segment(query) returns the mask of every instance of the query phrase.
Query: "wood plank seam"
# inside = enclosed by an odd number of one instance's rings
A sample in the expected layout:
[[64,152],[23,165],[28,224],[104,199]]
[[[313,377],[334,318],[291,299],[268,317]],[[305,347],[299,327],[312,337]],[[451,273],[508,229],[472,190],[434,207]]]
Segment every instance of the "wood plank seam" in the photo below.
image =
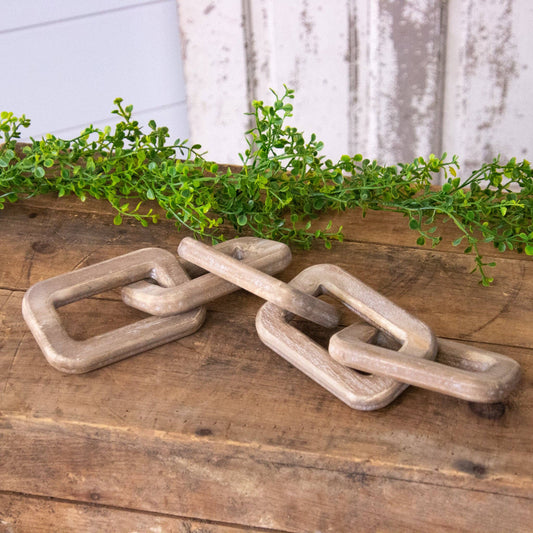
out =
[[[261,457],[278,453],[286,448],[269,444],[259,444],[255,442],[243,442],[225,439],[224,446],[228,448],[228,455],[237,460],[245,458],[263,466],[274,465],[289,469],[295,467],[305,470],[331,472],[335,472],[348,478],[358,476],[453,489],[520,498],[526,501],[533,501],[533,494],[529,493],[506,492],[502,490],[480,489],[469,484],[473,479],[491,481],[484,473],[478,474],[474,471],[470,473],[461,470],[453,469],[436,471],[429,467],[416,467],[372,459],[362,459],[330,454],[326,452],[318,453],[297,448],[297,460],[293,463],[281,461],[265,460]],[[70,434],[76,438],[87,439],[87,433],[93,431],[98,434],[94,437],[88,437],[96,442],[107,443],[107,437],[97,432],[114,433],[121,439],[130,437],[131,428],[71,420],[62,420],[61,423],[51,418],[44,418],[35,419],[30,416],[2,413],[0,419],[7,426],[13,421],[13,427],[23,425],[27,423],[29,427],[42,426],[44,431],[60,438],[62,434]],[[191,434],[186,435],[153,429],[137,428],[136,435],[140,438],[159,441],[177,446],[194,444],[196,449],[218,445],[217,439],[206,436]],[[385,473],[392,468],[406,475],[393,475]],[[448,481],[450,474],[458,477],[455,482]],[[424,479],[420,476],[435,476],[438,480]],[[498,474],[496,480],[501,483],[506,480]]]
[[[0,496],[15,497],[21,497],[44,502],[51,502],[63,504],[74,505],[78,504],[95,508],[96,509],[105,509],[113,511],[128,511],[140,515],[144,515],[156,518],[172,518],[186,521],[190,520],[196,523],[201,524],[218,526],[233,527],[241,529],[244,525],[237,523],[232,523],[206,519],[201,519],[190,516],[183,516],[171,513],[167,513],[145,510],[141,510],[130,507],[124,507],[91,501],[70,499],[46,496],[14,491],[5,491],[0,489]],[[253,533],[292,533],[288,530],[264,528],[254,526]],[[0,526],[2,525],[1,516],[2,511],[0,509]]]

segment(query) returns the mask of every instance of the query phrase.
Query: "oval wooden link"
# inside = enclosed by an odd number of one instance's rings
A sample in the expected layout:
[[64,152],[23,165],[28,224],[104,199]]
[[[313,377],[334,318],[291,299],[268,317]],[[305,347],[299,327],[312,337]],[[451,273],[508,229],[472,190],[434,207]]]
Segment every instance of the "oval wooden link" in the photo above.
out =
[[[123,287],[122,292],[122,299],[128,305],[153,315],[160,316],[167,316],[188,311],[239,289],[239,286],[223,279],[212,273],[208,273],[189,262],[182,259],[182,263],[189,272],[195,268],[200,276],[179,285],[168,287],[153,284],[143,281]],[[289,246],[275,241],[251,237],[243,237],[219,243],[212,248],[217,251],[241,261],[251,267],[262,271],[268,274],[275,274],[281,271],[290,264],[292,257]]]
[[[408,385],[399,382],[387,377],[372,375],[363,375],[333,360],[326,349],[320,346],[307,336],[288,322],[291,318],[291,314],[272,303],[265,303],[256,316],[256,328],[262,342],[352,408],[360,410],[374,410],[386,406],[396,398]],[[436,352],[436,340],[429,328],[420,321],[357,279],[335,265],[315,265],[304,270],[290,282],[290,285],[309,294],[328,294],[342,301],[346,306],[369,322],[382,328],[402,344],[402,349],[418,358],[434,359]]]
[[335,307],[296,288],[218,251],[206,245],[186,236],[181,242],[178,248],[178,254],[189,261],[244,289],[293,313],[326,327],[335,327],[339,322],[340,316]]
[[[503,355],[447,339],[437,338],[438,348],[437,360],[433,361],[412,357],[408,351],[401,353],[389,347],[389,340],[375,330],[372,336],[367,326],[355,324],[333,335],[330,340],[329,353],[338,362],[349,367],[378,375],[390,377],[403,382],[443,394],[479,403],[491,403],[501,401],[512,391],[520,379],[520,367],[516,361]],[[382,345],[368,343],[371,337],[376,337]]]
[[45,280],[30,287],[23,298],[22,309],[24,318],[48,362],[58,370],[68,373],[82,373],[102,367],[138,353],[193,333],[204,323],[206,308],[200,307],[186,313],[166,318],[152,316],[112,331],[81,341],[72,339],[63,328],[56,308],[141,279],[150,277],[168,286],[185,282],[190,279],[173,254],[163,249],[155,248],[146,248]]

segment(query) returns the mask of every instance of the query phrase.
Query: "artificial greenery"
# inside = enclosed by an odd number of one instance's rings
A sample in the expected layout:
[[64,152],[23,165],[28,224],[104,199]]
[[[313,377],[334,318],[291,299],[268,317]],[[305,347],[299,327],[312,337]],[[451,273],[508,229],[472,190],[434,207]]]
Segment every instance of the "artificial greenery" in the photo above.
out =
[[[131,217],[145,226],[158,219],[149,203],[156,202],[178,228],[186,227],[199,236],[209,236],[216,240],[223,239],[223,224],[230,223],[238,232],[247,231],[261,237],[310,246],[313,240],[322,240],[328,249],[334,239],[342,242],[342,228],[317,229],[316,217],[326,211],[351,209],[396,211],[407,215],[409,227],[418,233],[417,244],[429,242],[436,246],[441,240],[437,228],[440,223],[450,221],[459,229],[460,237],[452,244],[464,246],[464,253],[472,253],[483,285],[493,281],[486,272],[485,264],[478,248],[480,242],[492,241],[499,252],[508,249],[533,255],[533,181],[530,163],[513,158],[504,164],[497,157],[462,181],[457,175],[459,165],[456,157],[418,157],[412,163],[382,166],[359,155],[343,155],[337,162],[320,155],[324,145],[312,134],[307,140],[302,132],[285,123],[292,114],[293,91],[285,87],[282,96],[273,91],[272,106],[258,100],[252,103],[253,128],[246,133],[248,148],[241,154],[242,168],[221,167],[205,158],[200,146],[178,140],[169,143],[169,131],[150,120],[148,133],[144,133],[132,115],[133,108],[116,99],[114,113],[122,119],[115,126],[102,129],[88,127],[76,138],[68,140],[49,135],[17,149],[22,129],[30,125],[29,119],[2,111],[0,120],[0,209],[6,200],[13,202],[19,198],[54,192],[60,196],[74,194],[83,201],[88,196],[105,199],[116,209],[115,224],[121,224],[125,217]],[[445,176],[442,188],[431,187],[432,179],[438,175]]]

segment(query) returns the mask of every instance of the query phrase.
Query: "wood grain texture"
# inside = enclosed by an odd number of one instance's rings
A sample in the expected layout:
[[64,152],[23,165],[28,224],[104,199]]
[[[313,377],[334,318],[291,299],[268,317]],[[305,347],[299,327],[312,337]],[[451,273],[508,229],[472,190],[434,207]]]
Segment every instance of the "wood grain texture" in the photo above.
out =
[[56,309],[130,283],[148,279],[156,280],[164,287],[170,287],[189,282],[190,278],[172,253],[160,248],[145,248],[70,272],[44,280],[30,287],[25,293],[22,305],[22,313],[26,323],[40,347],[47,360],[54,368],[67,373],[83,373],[111,364],[125,358],[194,333],[205,321],[205,307],[192,308],[189,312],[165,317],[151,316],[131,324],[81,341],[72,338],[67,332]]
[[331,304],[315,298],[306,292],[300,291],[278,279],[262,272],[242,262],[190,237],[186,237],[181,242],[178,248],[178,254],[183,258],[233,283],[237,283],[247,291],[264,299],[276,303],[289,311],[325,327],[334,328],[340,323],[340,314]]
[[[159,316],[166,316],[187,311],[240,289],[239,285],[234,285],[209,272],[202,269],[203,274],[186,284],[182,283],[172,288],[143,281],[123,287],[121,293],[122,299],[127,305],[148,313]],[[269,275],[274,275],[285,269],[292,260],[290,249],[286,244],[270,240],[251,237],[243,237],[220,242],[210,249],[215,249]],[[188,267],[199,268],[191,263],[179,258]]]
[[[361,375],[334,361],[327,349],[317,344],[289,323],[291,316],[286,308],[267,301],[256,314],[256,330],[262,342],[352,408],[362,410],[374,410],[387,406],[406,389],[405,382],[394,381],[384,374],[378,375]],[[428,327],[345,271],[332,264],[324,264],[308,267],[290,281],[289,286],[314,296],[325,294],[334,297],[363,319],[380,328],[402,344],[398,352],[408,352],[408,357],[434,359],[437,349],[436,339]],[[366,348],[367,338],[358,336],[356,340],[350,339],[350,349],[358,342]],[[330,341],[350,328],[343,328],[332,337]]]
[[[345,153],[361,153],[389,164],[441,151],[442,75],[445,55],[443,33],[445,10],[440,1],[370,2],[362,0],[333,0],[325,4],[319,0],[288,2],[273,0],[213,3],[208,6],[189,0],[178,2],[184,47],[184,67],[188,90],[187,98],[192,139],[205,147],[213,158],[229,163],[239,163],[238,153],[243,151],[242,137],[248,123],[243,116],[254,99],[271,100],[270,88],[282,92],[284,83],[296,91],[294,118],[290,122],[310,136],[313,132],[325,143],[327,156],[335,160]],[[212,130],[212,123],[222,125],[224,132]],[[197,69],[199,64],[209,68]]]
[[394,346],[376,342],[377,338],[371,335],[366,324],[352,324],[332,336],[329,343],[329,356],[343,365],[372,374],[387,376],[402,383],[406,383],[473,402],[484,403],[494,403],[503,401],[515,389],[521,378],[519,365],[514,359],[469,345],[446,339],[438,339],[438,348],[436,360],[425,360],[413,359],[411,350],[405,350],[407,354],[401,353],[405,345],[398,349]]
[[162,532],[183,533],[242,533],[247,530],[255,533],[261,530],[211,523],[183,518],[176,518],[153,513],[144,513],[126,509],[109,508],[95,503],[84,504],[18,495],[14,493],[0,493],[0,529],[1,533],[40,532],[69,533],[73,531],[88,533],[98,533],[110,531],[116,533],[149,532],[158,533]]
[[[501,326],[505,324],[506,340],[503,344],[533,347],[529,325],[524,319],[531,311],[529,296],[533,288],[530,272],[533,267],[533,258],[512,252],[490,256],[491,247],[487,246],[485,259],[498,261],[493,271],[495,279],[494,287],[486,290],[479,286],[477,276],[468,274],[473,266],[472,257],[457,253],[457,248],[443,244],[434,249],[415,246],[414,232],[406,230],[407,222],[402,216],[383,212],[369,213],[364,220],[356,211],[334,219],[345,227],[346,243],[335,245],[326,261],[334,262],[392,300],[428,323],[439,336],[497,344],[501,342]],[[0,288],[23,290],[43,279],[144,247],[157,246],[176,251],[181,236],[171,223],[164,222],[144,228],[133,223],[113,226],[113,210],[103,202],[81,202],[71,199],[55,199],[49,196],[8,207],[1,213],[3,241],[12,250],[11,259],[16,268],[0,269]],[[306,266],[324,262],[324,249],[318,245],[311,251],[293,250],[294,262],[278,277],[287,282]],[[211,305],[227,308],[218,301]],[[232,297],[242,300],[242,292]],[[447,314],[440,312],[445,305]]]
[[[452,530],[525,531],[533,518],[533,464],[530,451],[533,422],[533,343],[531,339],[533,263],[508,254],[501,255],[494,288],[482,288],[469,273],[470,259],[460,254],[415,248],[389,242],[367,242],[358,236],[330,250],[293,251],[293,263],[278,277],[289,280],[305,267],[323,262],[338,264],[431,326],[437,335],[464,341],[517,359],[523,370],[522,381],[508,400],[488,407],[410,387],[386,409],[368,413],[354,412],[263,345],[255,332],[254,317],[263,301],[240,291],[209,304],[205,326],[193,335],[85,375],[65,376],[49,366],[21,318],[22,291],[42,279],[146,246],[160,246],[174,253],[182,236],[169,222],[147,228],[132,225],[114,226],[109,208],[60,200],[50,205],[34,202],[9,205],[0,214],[0,237],[5,253],[0,258],[0,491],[66,500],[74,504],[144,512],[252,527],[293,531],[355,531],[363,522],[368,531]],[[145,315],[124,305],[116,291],[58,309],[69,335],[82,339],[136,320]],[[332,332],[301,320],[296,325],[324,346]],[[398,235],[400,244],[407,230],[394,229],[390,236]],[[343,311],[343,325],[354,321],[352,314]]]
[[[367,211],[364,215],[360,209],[354,209],[348,213],[342,212],[330,212],[322,214],[316,219],[317,227],[325,228],[331,220],[334,229],[343,226],[343,233],[346,241],[362,242],[366,243],[398,245],[420,249],[450,252],[463,255],[463,246],[452,246],[453,241],[462,235],[454,226],[452,222],[437,218],[438,229],[434,236],[442,236],[442,242],[433,249],[429,243],[423,246],[416,245],[416,241],[419,234],[415,231],[407,231],[409,219],[401,214],[387,211]],[[25,199],[24,206],[30,210],[34,207],[49,210],[69,211],[97,215],[112,215],[111,220],[116,213],[107,202],[96,200],[90,197],[83,202],[74,196],[58,199],[53,193],[32,198]],[[478,245],[481,253],[486,256],[503,257],[510,260],[533,261],[533,256],[511,252],[499,253],[493,243],[480,242]],[[176,232],[172,225],[168,223],[151,228],[150,239],[162,239],[162,232],[165,239],[172,239],[172,243],[179,242]],[[155,202],[146,202],[147,209],[152,208],[154,212],[160,214],[160,219],[164,218],[164,213]],[[234,229],[228,226],[223,227],[227,239],[236,235]],[[241,167],[231,166],[236,171]],[[120,229],[127,227],[125,222]],[[134,226],[135,222],[129,221]],[[144,239],[143,242],[151,242]]]

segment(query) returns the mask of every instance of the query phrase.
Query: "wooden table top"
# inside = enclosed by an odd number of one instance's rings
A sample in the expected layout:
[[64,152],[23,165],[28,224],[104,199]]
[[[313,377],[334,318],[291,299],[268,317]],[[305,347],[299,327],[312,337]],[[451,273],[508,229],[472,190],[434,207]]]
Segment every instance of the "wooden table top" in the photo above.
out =
[[[497,260],[492,288],[483,288],[471,271],[473,259],[445,242],[435,249],[418,247],[404,217],[395,214],[369,213],[364,220],[357,211],[336,217],[345,227],[346,241],[327,250],[320,245],[309,251],[293,250],[293,263],[277,277],[287,282],[305,267],[321,263],[337,264],[427,323],[438,336],[459,340],[516,358],[524,371],[519,386],[505,402],[491,405],[475,404],[411,387],[387,407],[370,413],[352,410],[261,343],[255,331],[254,318],[263,301],[241,291],[208,304],[205,324],[197,333],[96,371],[81,375],[65,375],[49,366],[21,316],[21,303],[25,290],[38,281],[144,247],[157,246],[174,252],[186,232],[178,233],[169,220],[146,228],[136,224],[113,225],[113,212],[104,202],[44,197],[5,206],[0,218],[0,531],[189,531],[218,533],[251,531],[332,532],[377,531],[530,531],[533,520],[533,260],[523,255],[485,251]],[[122,303],[118,289],[59,309],[68,332],[75,338],[86,338],[146,316]],[[331,332],[305,322],[302,329],[324,344]],[[351,320],[347,309],[342,315],[345,324]]]

